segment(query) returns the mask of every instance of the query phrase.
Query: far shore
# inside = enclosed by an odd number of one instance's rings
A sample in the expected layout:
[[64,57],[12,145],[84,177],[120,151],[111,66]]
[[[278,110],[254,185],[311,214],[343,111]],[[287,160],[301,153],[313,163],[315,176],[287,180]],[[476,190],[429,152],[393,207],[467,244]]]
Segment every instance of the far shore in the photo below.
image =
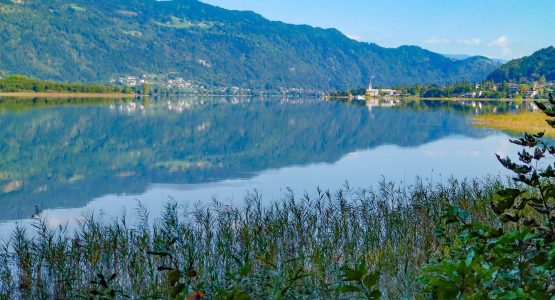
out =
[[449,98],[432,98],[412,97],[406,97],[401,99],[417,101],[418,100],[424,100],[445,101],[485,101],[483,102],[490,101],[515,102],[532,102],[538,100],[543,100],[541,99],[525,99],[503,98],[455,98],[457,97]]
[[0,97],[13,97],[28,98],[32,97],[51,98],[132,98],[136,96],[135,94],[111,93],[86,93],[52,92],[0,92]]
[[[427,98],[411,96],[407,97],[399,97],[384,96],[380,97],[374,97],[370,99],[382,99],[386,98],[391,99],[395,99],[413,101],[427,100],[438,101],[485,101],[483,102],[490,101],[516,102],[529,102],[539,100],[546,100],[544,99],[523,99],[501,98],[454,98],[456,97],[448,98]],[[355,97],[339,96],[335,97],[329,96],[325,96],[324,99],[335,100],[333,99],[340,100],[357,100]],[[366,101],[364,100],[358,100],[359,101]]]

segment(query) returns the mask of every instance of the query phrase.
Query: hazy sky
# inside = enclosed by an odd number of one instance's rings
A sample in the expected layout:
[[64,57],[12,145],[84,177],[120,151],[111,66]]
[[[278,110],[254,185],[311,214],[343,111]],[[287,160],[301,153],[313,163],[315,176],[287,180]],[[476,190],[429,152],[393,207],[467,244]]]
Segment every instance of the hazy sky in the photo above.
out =
[[230,9],[255,11],[267,18],[294,24],[306,24],[326,28],[336,28],[352,38],[362,41],[373,42],[386,47],[397,47],[401,45],[417,45],[436,52],[450,54],[477,54],[493,57],[509,59],[528,55],[539,49],[555,44],[555,0],[549,0],[326,0],[202,0],[203,2]]

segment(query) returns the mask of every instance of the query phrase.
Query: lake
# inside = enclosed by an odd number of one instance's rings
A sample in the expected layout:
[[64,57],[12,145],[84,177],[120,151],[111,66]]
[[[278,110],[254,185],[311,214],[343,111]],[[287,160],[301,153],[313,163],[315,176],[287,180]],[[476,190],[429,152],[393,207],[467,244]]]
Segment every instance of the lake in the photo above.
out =
[[318,188],[333,191],[348,183],[351,187],[372,187],[382,180],[411,185],[419,176],[431,182],[447,181],[451,176],[459,179],[506,174],[493,154],[511,155],[516,152],[505,133],[472,126],[472,116],[476,114],[513,112],[526,109],[526,105],[507,102],[390,101],[368,104],[360,102],[330,101],[315,99],[186,97],[128,102],[102,100],[86,101],[81,99],[63,100],[33,99],[29,100],[0,99],[0,225],[0,237],[7,237],[16,225],[29,223],[33,214],[40,209],[51,226],[73,224],[85,211],[103,215],[108,220],[125,212],[132,217],[139,201],[155,216],[169,200],[185,205],[208,204],[214,199],[239,206],[247,193],[259,192],[266,203],[281,198],[291,191],[296,194],[313,193]]

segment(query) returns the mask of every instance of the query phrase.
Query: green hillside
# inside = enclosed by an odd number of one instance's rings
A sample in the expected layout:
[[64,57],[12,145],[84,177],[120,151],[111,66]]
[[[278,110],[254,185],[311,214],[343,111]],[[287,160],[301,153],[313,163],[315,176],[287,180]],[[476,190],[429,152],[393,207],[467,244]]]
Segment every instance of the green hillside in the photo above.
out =
[[372,77],[375,84],[388,85],[422,82],[440,84],[463,80],[480,81],[497,67],[497,63],[483,57],[475,57],[456,61],[418,47],[408,46],[392,49],[351,40],[335,29],[323,29],[270,21],[252,12],[230,11],[192,0],[158,1],[150,0],[37,0],[15,3],[11,0],[0,0],[0,75],[17,73],[48,80],[91,82],[103,82],[118,76],[148,74],[175,74],[189,80],[214,85],[234,85],[243,87],[272,89],[294,87],[318,89],[337,89],[366,84]]
[[519,82],[538,81],[543,75],[547,81],[555,81],[555,47],[551,46],[540,50],[529,56],[513,60],[502,66],[488,76],[488,79],[498,82],[506,81],[511,82]]

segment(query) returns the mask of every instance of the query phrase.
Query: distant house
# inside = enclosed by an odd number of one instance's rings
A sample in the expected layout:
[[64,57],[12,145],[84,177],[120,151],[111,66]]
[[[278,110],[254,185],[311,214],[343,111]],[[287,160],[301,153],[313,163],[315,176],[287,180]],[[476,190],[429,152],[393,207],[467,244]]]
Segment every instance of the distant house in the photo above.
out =
[[475,98],[477,97],[477,93],[475,92],[467,92],[469,93],[465,93],[459,96],[462,98]]
[[525,92],[524,97],[527,98],[533,98],[539,95],[539,91],[536,89],[532,89],[529,91]]
[[380,89],[379,91],[381,95],[392,96],[402,96],[403,93],[401,91],[392,89]]

